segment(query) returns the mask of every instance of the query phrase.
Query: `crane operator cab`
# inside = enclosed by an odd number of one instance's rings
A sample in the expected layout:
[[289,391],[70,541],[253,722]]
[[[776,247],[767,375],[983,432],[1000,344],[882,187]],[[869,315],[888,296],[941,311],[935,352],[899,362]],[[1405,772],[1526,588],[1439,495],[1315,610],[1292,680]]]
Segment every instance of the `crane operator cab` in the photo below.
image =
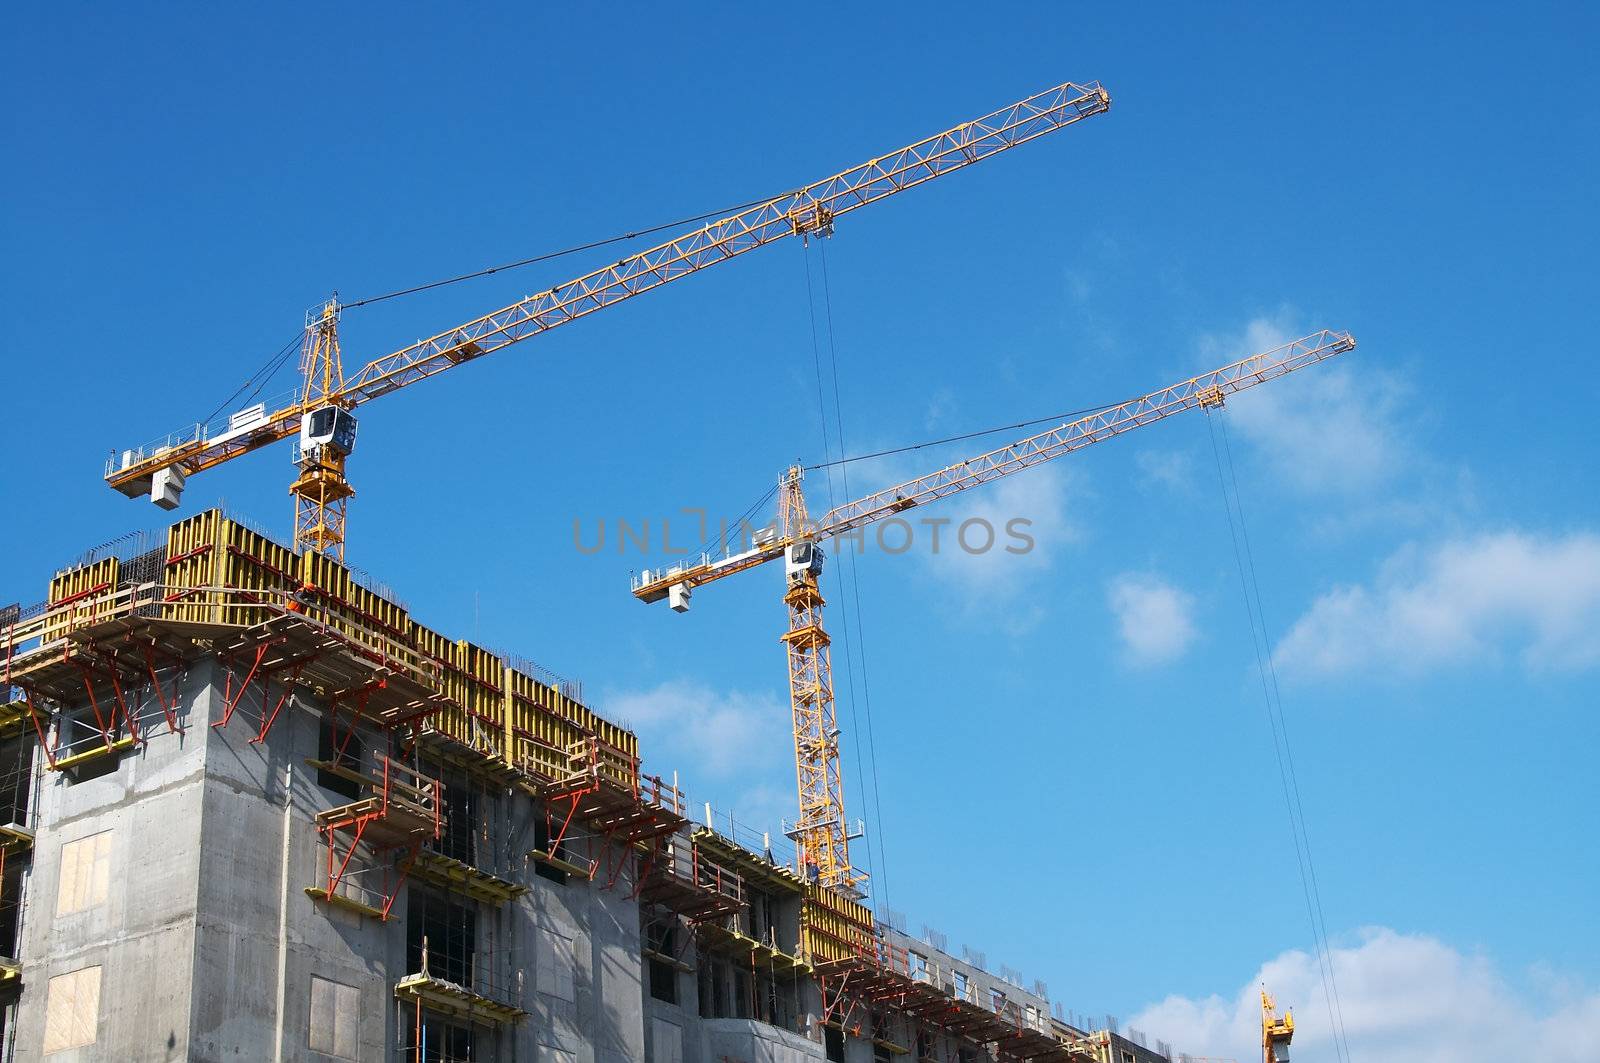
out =
[[302,460],[315,460],[324,455],[342,459],[352,452],[357,434],[357,419],[348,411],[339,406],[329,405],[311,411],[302,415],[299,439]]
[[787,584],[793,586],[802,583],[808,575],[818,581],[823,568],[825,552],[820,543],[809,541],[802,541],[789,546],[785,555],[785,568]]

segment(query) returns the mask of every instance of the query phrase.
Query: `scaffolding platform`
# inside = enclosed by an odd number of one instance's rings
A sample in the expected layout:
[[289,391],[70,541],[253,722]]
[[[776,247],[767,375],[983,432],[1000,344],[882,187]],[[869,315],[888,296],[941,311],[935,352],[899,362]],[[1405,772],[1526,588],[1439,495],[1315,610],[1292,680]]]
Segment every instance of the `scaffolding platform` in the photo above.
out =
[[[560,779],[540,781],[534,755],[523,759],[524,789],[545,803],[548,824],[546,844],[530,852],[532,858],[573,875],[595,879],[605,869],[601,882],[608,889],[617,884],[629,862],[644,862],[634,881],[635,897],[642,887],[647,869],[666,839],[687,826],[682,793],[659,778],[639,774],[638,759],[590,734],[576,741],[561,754],[565,769]],[[614,858],[603,850],[589,859],[587,866],[566,859],[564,846],[576,827],[590,838],[612,843]]]
[[[153,667],[191,660],[200,654],[199,644],[229,630],[223,626],[161,619],[154,592],[138,596],[136,587],[113,596],[103,611],[87,617],[76,617],[64,606],[65,616],[46,613],[35,628],[17,630],[5,649],[18,652],[9,661],[9,681],[33,694],[55,701],[73,701],[83,696],[86,673],[97,679],[142,680]],[[31,636],[38,642],[24,651],[21,645]]]
[[683,917],[692,924],[735,914],[743,909],[745,904],[742,883],[737,874],[702,859],[697,847],[674,837],[653,848],[644,858],[637,891],[639,900]]
[[[22,719],[34,725],[52,767],[59,769],[118,752],[115,743],[125,737],[136,744],[148,739],[147,721],[130,710],[131,695],[149,686],[171,733],[179,732],[177,696],[162,683],[160,674],[212,653],[226,669],[221,725],[228,724],[252,684],[259,685],[262,707],[254,742],[263,741],[295,688],[307,688],[328,699],[332,709],[347,705],[355,723],[364,718],[385,727],[414,726],[451,704],[438,664],[388,633],[344,618],[311,616],[287,593],[219,587],[172,587],[149,583],[101,589],[38,608],[28,619],[0,629],[0,687],[21,689],[23,699],[9,698],[0,711],[0,731]],[[61,708],[86,702],[92,708],[99,741],[48,742],[44,725],[61,717]]]
[[34,832],[18,823],[0,825],[0,854],[7,855],[31,849],[34,842]]
[[48,770],[69,773],[88,764],[110,757],[117,756],[134,747],[136,743],[133,737],[125,736],[120,738],[102,743],[97,742],[78,752],[58,757],[53,756],[49,758]]
[[[370,775],[347,772],[373,792],[369,796],[319,812],[315,820],[328,845],[326,884],[307,888],[307,895],[386,920],[425,840],[437,840],[442,832],[440,783],[384,756]],[[371,900],[349,895],[351,864],[358,850],[364,851],[372,865],[356,872],[382,871],[380,886],[361,886]]]
[[718,922],[705,922],[697,928],[702,947],[709,951],[749,958],[763,968],[781,974],[811,972],[811,965],[799,957]]
[[6,737],[29,726],[31,715],[27,702],[21,699],[13,700],[0,700],[0,737]]
[[1016,1003],[1007,1003],[997,1008],[980,1002],[969,986],[969,995],[960,995],[912,969],[905,951],[880,942],[876,950],[816,963],[814,970],[824,984],[824,1006],[829,1015],[847,1010],[851,1000],[873,1008],[895,1012],[980,1045],[993,1045],[999,1058],[1022,1061],[1040,1060],[1052,1063],[1093,1063],[1097,1058],[1091,1048],[1079,1042],[1065,1041],[1050,1031],[1029,1027]]
[[708,827],[698,825],[691,834],[692,841],[714,861],[733,868],[746,883],[762,886],[788,893],[798,894],[804,892],[804,883],[800,876],[791,869],[757,854]]
[[412,877],[441,887],[476,901],[493,906],[501,905],[527,892],[528,887],[497,876],[458,859],[425,849],[419,852],[411,868]]
[[424,722],[416,731],[413,741],[415,749],[444,765],[458,769],[470,775],[498,785],[510,787],[526,784],[526,776],[496,753],[475,747]]
[[[672,834],[687,825],[682,796],[675,788],[656,777],[640,777],[637,760],[591,736],[576,741],[567,751],[567,770],[563,778],[534,787],[534,794],[554,806],[567,805],[567,823],[578,822],[592,833],[601,834],[624,845],[646,842]],[[549,848],[558,850],[561,837],[558,833]]]
[[390,727],[414,723],[439,711],[449,699],[438,688],[437,679],[410,654],[388,653],[357,640],[333,626],[294,612],[285,612],[266,621],[238,631],[215,642],[213,652],[245,673],[241,688],[254,678],[288,674],[296,681],[337,702],[355,702],[359,715]]
[[394,993],[396,999],[459,1019],[483,1025],[509,1024],[523,1020],[529,1013],[523,1009],[457,984],[423,972],[406,976],[395,984]]

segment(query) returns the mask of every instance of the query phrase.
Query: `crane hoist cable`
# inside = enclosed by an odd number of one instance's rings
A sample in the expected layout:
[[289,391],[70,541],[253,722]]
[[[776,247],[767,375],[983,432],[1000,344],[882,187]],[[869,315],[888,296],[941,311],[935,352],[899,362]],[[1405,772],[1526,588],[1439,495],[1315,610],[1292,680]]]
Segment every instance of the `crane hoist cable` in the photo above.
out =
[[[649,227],[517,260],[360,299],[338,301],[341,311],[359,308],[468,281],[511,271],[531,265],[552,261],[575,254],[636,239],[744,210],[766,200],[754,200]],[[245,402],[256,396],[287,362],[293,348],[301,342],[302,332],[296,332],[280,351],[270,359],[204,419],[207,423],[220,414],[261,376],[261,381]]]
[[[871,771],[873,820],[876,825],[871,843],[876,845],[881,904],[888,909],[892,900],[887,878],[886,837],[881,828],[882,818],[881,790],[876,752],[876,732],[871,699],[870,676],[866,653],[866,640],[860,591],[860,581],[856,555],[848,558],[849,581],[855,616],[856,647],[861,673],[863,712],[866,722],[868,761]],[[847,462],[843,461],[845,447],[837,370],[836,354],[833,359],[835,368],[834,383],[836,417],[838,426],[841,484],[843,494],[848,497],[851,493]],[[823,286],[830,351],[834,351],[835,337],[831,299],[831,281],[827,255],[827,244],[822,242],[820,250]]]
[[[1324,912],[1290,743],[1250,539],[1224,414],[1213,418],[1208,410],[1207,425],[1218,476],[1220,495],[1224,503],[1264,705],[1272,740],[1318,967],[1336,1059],[1348,1062],[1350,1057]],[[1219,431],[1223,445],[1218,446]]]
[[[809,240],[802,243],[811,340],[818,395],[818,405],[825,458],[833,458],[829,440],[828,400],[822,365],[823,360],[817,318],[817,303]],[[859,624],[853,630],[846,610],[841,630],[845,664],[846,700],[853,734],[871,733],[870,720],[865,732],[861,726],[861,702],[857,697],[856,672],[866,675],[864,644]],[[827,340],[827,359],[832,388],[833,438],[842,459],[845,448],[837,350],[826,265],[826,241],[818,240],[818,255],[822,265],[824,310]],[[879,900],[887,904],[887,887],[882,873],[881,807],[869,799],[867,806],[869,826],[863,831],[867,849],[867,876],[880,884]],[[874,783],[871,793],[876,794],[877,766],[875,750],[870,740],[853,744],[857,785],[866,791],[869,779]],[[846,574],[849,570],[849,586],[858,592],[853,556],[833,571],[835,589],[842,600],[846,593]],[[836,500],[834,478],[831,467],[826,479],[828,502],[831,509]],[[849,497],[848,471],[841,467],[843,492]]]

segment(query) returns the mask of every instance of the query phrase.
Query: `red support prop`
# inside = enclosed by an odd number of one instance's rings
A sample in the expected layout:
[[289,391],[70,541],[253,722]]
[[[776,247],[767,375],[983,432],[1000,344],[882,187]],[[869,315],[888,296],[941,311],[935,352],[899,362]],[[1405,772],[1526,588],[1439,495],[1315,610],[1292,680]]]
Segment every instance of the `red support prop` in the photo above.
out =
[[[615,887],[629,861],[630,856],[634,855],[635,851],[632,846],[619,846],[619,854],[614,869],[609,867],[609,859],[607,859],[608,872],[609,876],[604,888],[609,890]],[[634,892],[629,896],[635,896],[642,883],[642,876],[635,876]]]
[[[302,660],[292,667],[288,681],[282,684],[282,692],[270,712],[265,714],[256,736],[249,740],[249,744],[258,744],[263,742],[286,702],[293,692],[295,684],[306,662]],[[270,678],[263,681],[263,707],[265,710],[266,693]]]
[[[548,851],[553,855],[558,852],[574,817],[582,794],[571,795],[569,809],[562,823],[561,829],[550,838]],[[546,813],[549,826],[553,826],[554,822],[553,816],[548,809]]]
[[40,745],[44,750],[48,761],[53,771],[56,766],[55,748],[49,743],[39,721],[39,714],[33,703],[33,698],[30,690],[24,687],[24,698],[29,710],[29,716],[38,737]]
[[176,713],[178,697],[178,691],[175,681],[174,694],[170,703],[158,678],[152,647],[147,644],[142,647],[152,686],[161,705],[163,713],[169,728],[169,733],[182,734],[184,730],[178,726]]
[[229,721],[260,666],[270,646],[269,642],[262,642],[256,647],[255,660],[239,687],[237,694],[232,692],[233,669],[230,662],[227,685],[224,692],[225,710],[221,719],[211,725],[217,728],[225,726]]
[[[145,741],[140,733],[134,715],[129,712],[117,671],[114,657],[107,672],[111,685],[117,708],[121,713],[131,735],[135,741],[140,742]],[[113,729],[115,726],[115,712],[113,718]]]
[[333,830],[328,830],[329,846],[329,881],[328,892],[330,896],[334,894],[343,877],[368,825],[371,821],[371,817],[364,817],[357,820],[348,851],[336,872],[332,869],[336,844]]
[[383,919],[387,920],[394,904],[409,875],[411,869],[420,851],[421,845],[420,840],[411,847],[405,859],[399,863],[398,868],[399,874],[392,887],[388,887],[387,878],[389,873],[386,869],[386,900],[381,910]]
[[648,856],[641,861],[638,867],[634,883],[629,895],[629,899],[636,900],[640,897],[645,883],[653,871],[660,856],[660,843],[658,838],[652,845]]
[[[89,671],[83,664],[77,664],[93,712],[99,729],[108,751],[112,748],[113,743],[110,737],[110,729],[107,725],[97,699],[94,693]],[[116,720],[113,715],[113,727]]]
[[357,691],[357,704],[349,726],[341,740],[337,735],[337,707],[340,700],[338,695],[329,701],[329,726],[336,743],[334,761],[340,763],[348,747],[356,732],[373,688],[369,686]]

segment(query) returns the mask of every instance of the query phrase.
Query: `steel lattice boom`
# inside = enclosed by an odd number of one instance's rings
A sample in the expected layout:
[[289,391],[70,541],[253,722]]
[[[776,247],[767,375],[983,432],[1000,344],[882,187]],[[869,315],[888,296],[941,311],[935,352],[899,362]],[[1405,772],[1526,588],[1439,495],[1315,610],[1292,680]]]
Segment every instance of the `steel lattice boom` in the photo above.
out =
[[874,522],[1012,474],[1190,409],[1221,407],[1228,396],[1352,350],[1356,344],[1350,333],[1323,331],[1063,424],[926,475],[839,505],[814,521],[809,519],[801,487],[803,468],[788,469],[779,485],[780,527],[748,549],[716,558],[706,554],[660,570],[644,572],[633,581],[632,594],[645,603],[667,599],[678,612],[687,609],[692,589],[775,560],[784,559],[787,577],[784,600],[790,621],[785,632],[800,809],[794,832],[798,852],[822,884],[848,892],[859,890],[866,877],[850,862],[830,659],[830,641],[822,621],[820,540],[853,532]]
[[[365,402],[787,236],[829,235],[836,217],[1108,110],[1111,97],[1098,83],[1067,82],[860,165],[772,199],[369,362],[316,397],[348,411]],[[302,389],[294,398],[245,419],[195,425],[144,446],[114,454],[104,477],[112,487],[133,497],[149,492],[161,505],[174,506],[184,478],[301,432],[303,419],[315,412],[308,404],[310,389]],[[330,483],[325,461],[316,494],[298,491],[297,528],[321,529],[296,547],[320,550],[343,549],[343,512],[322,517],[304,511],[334,497],[340,507],[353,491]],[[339,307],[334,302],[316,312],[306,327],[323,331],[322,343],[333,343]],[[162,496],[158,485],[176,480],[176,490]]]
[[880,519],[1002,477],[1187,410],[1212,405],[1229,395],[1354,349],[1356,342],[1348,332],[1323,331],[1084,417],[926,475],[837,506],[818,519],[758,547],[719,558],[704,555],[664,569],[644,572],[633,580],[633,595],[646,603],[665,599],[673,585],[697,587],[784,556],[789,546],[801,541],[820,540],[855,530]]

